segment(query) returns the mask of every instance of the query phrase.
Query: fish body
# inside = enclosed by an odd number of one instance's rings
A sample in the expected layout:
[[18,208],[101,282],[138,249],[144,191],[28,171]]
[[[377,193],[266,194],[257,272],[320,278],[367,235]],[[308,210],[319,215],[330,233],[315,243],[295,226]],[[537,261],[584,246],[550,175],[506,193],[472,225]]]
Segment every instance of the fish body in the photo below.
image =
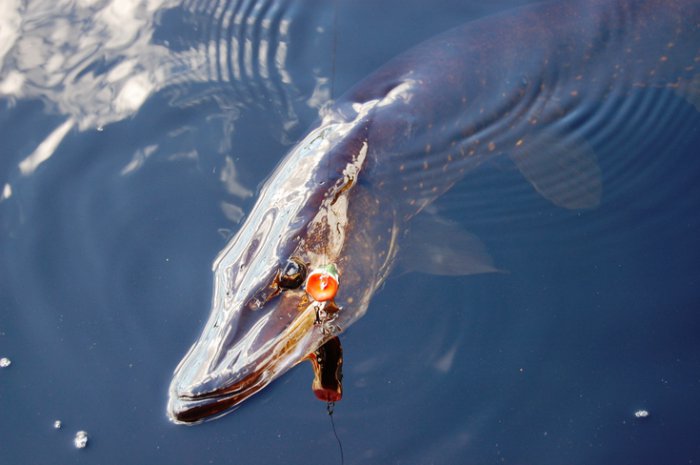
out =
[[[591,147],[637,120],[628,120],[645,101],[645,88],[667,89],[695,103],[697,78],[700,67],[700,2],[687,0],[587,0],[540,4],[466,24],[421,44],[395,58],[323,110],[318,125],[292,149],[270,176],[244,225],[214,261],[214,289],[211,313],[201,336],[175,370],[167,410],[172,421],[190,424],[224,415],[312,353],[365,314],[373,296],[392,269],[404,240],[404,232],[427,206],[487,159],[507,154],[537,191],[559,206],[575,209],[597,207],[602,195],[601,176]],[[310,297],[303,287],[281,287],[280,272],[291,259],[310,270],[331,266],[337,271],[339,284],[331,307]],[[688,104],[676,97],[659,99],[648,111],[656,117]],[[493,271],[482,256],[465,272]],[[600,127],[601,115],[619,112],[612,127]]]

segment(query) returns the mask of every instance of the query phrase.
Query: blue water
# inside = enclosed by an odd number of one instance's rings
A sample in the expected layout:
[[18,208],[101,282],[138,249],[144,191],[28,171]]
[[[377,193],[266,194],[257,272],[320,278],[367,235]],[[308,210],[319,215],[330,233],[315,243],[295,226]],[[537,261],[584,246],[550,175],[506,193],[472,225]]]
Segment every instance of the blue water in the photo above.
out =
[[[0,6],[0,200],[0,355],[13,363],[0,371],[0,463],[333,464],[341,461],[325,405],[313,398],[310,367],[300,365],[224,419],[193,427],[173,426],[165,416],[167,389],[173,369],[198,335],[210,309],[212,261],[252,206],[257,189],[289,147],[312,124],[319,107],[404,49],[448,28],[523,3],[438,1],[427,10],[421,1],[259,3],[277,25],[288,19],[286,34],[234,23],[227,11],[240,11],[262,23],[251,2],[149,2],[159,8],[127,8],[140,2],[32,2],[25,8],[11,0]],[[390,279],[374,299],[367,315],[342,336],[345,364],[344,396],[333,415],[348,464],[484,464],[696,463],[700,458],[700,319],[697,314],[700,297],[700,117],[689,104],[671,121],[666,121],[642,154],[619,143],[595,147],[603,175],[603,202],[599,209],[582,212],[560,210],[538,196],[513,168],[496,162],[471,175],[435,206],[483,240],[503,273],[469,277],[438,277],[410,273]],[[230,49],[212,46],[233,40],[285,45],[285,60],[268,59],[269,68],[245,65],[243,44],[236,62]],[[89,433],[88,448],[76,450],[72,439],[79,429]],[[634,417],[638,409],[650,412],[647,418]]]

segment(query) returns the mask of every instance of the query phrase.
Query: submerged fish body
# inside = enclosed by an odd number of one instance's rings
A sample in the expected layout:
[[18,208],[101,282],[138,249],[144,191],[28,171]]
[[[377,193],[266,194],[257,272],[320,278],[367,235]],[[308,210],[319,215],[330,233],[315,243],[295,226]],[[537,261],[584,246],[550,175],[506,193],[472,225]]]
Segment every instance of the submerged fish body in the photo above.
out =
[[[388,63],[323,112],[319,125],[289,152],[267,181],[245,224],[215,260],[212,310],[202,334],[177,367],[170,387],[169,416],[174,422],[191,424],[223,415],[308,356],[363,315],[371,299],[392,268],[403,238],[403,230],[417,214],[483,161],[501,154],[508,155],[536,190],[557,205],[572,209],[597,207],[602,193],[600,173],[591,147],[628,124],[624,112],[633,111],[643,97],[643,88],[667,88],[697,104],[697,78],[700,67],[700,1],[599,1],[542,4],[467,24],[419,45]],[[310,270],[332,265],[340,277],[333,308],[310,297],[303,287],[281,286],[280,273],[290,259]],[[660,99],[650,113],[656,117],[686,104],[675,98]],[[620,108],[615,127],[600,127],[598,115],[612,109]],[[493,271],[483,254],[463,272]]]

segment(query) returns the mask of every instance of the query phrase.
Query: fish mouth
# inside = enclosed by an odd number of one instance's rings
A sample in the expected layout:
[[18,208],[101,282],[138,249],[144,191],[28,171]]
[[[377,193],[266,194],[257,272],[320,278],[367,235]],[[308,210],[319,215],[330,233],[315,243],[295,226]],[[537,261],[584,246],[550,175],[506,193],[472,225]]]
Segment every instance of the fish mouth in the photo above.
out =
[[[173,423],[191,425],[218,418],[234,410],[245,400],[257,393],[275,379],[305,359],[331,336],[316,324],[316,309],[314,304],[310,304],[294,318],[286,328],[265,345],[265,349],[256,351],[254,357],[245,358],[243,353],[233,358],[234,362],[219,366],[215,361],[221,359],[219,351],[223,346],[218,339],[208,339],[204,337],[195,343],[177,368],[170,386],[167,413]],[[244,351],[245,345],[237,344],[226,352]]]
[[226,414],[243,401],[259,391],[271,381],[270,376],[265,376],[269,371],[269,366],[265,366],[245,377],[228,385],[223,385],[206,393],[193,395],[177,391],[178,387],[175,382],[171,386],[168,407],[168,415],[173,423],[184,424],[195,424],[218,418]]

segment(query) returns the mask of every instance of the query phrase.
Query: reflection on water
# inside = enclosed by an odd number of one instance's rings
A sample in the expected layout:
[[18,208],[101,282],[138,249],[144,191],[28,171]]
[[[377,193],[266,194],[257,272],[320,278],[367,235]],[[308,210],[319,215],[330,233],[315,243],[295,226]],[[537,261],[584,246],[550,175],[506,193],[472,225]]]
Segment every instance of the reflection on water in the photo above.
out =
[[[311,369],[300,366],[227,419],[190,429],[169,424],[163,412],[172,369],[201,329],[211,298],[211,261],[251,207],[258,186],[330,96],[331,78],[342,91],[398,52],[446,28],[522,2],[472,3],[440,1],[427,21],[423,2],[338,2],[336,72],[332,77],[333,9],[322,2],[250,1],[101,0],[1,1],[0,12],[0,355],[13,363],[0,371],[0,463],[161,463],[336,463],[337,446],[322,404],[310,393]],[[700,425],[690,413],[697,409],[699,248],[700,227],[697,149],[700,120],[692,106],[678,98],[660,120],[655,106],[674,95],[653,90],[631,107],[605,113],[638,123],[650,136],[641,151],[629,134],[605,132],[605,120],[592,140],[603,176],[603,202],[598,210],[577,213],[557,209],[538,197],[510,164],[495,160],[455,188],[434,207],[480,237],[504,273],[473,277],[397,276],[387,282],[365,317],[344,336],[344,396],[334,415],[347,463],[597,463],[681,463],[698,456],[693,433]],[[89,432],[89,446],[78,452],[72,441],[80,430]]]
[[[274,1],[221,3],[191,2],[184,4],[174,0],[150,1],[36,1],[25,3],[11,1],[1,4],[0,93],[10,102],[38,99],[43,102],[48,114],[63,115],[62,121],[18,165],[20,175],[26,176],[51,157],[71,129],[97,129],[135,115],[149,98],[160,91],[172,106],[183,108],[200,105],[209,98],[216,101],[217,113],[209,112],[208,117],[218,128],[220,141],[230,141],[235,122],[244,106],[257,105],[278,115],[281,137],[298,126],[300,106],[318,108],[327,98],[327,72],[330,62],[315,57],[328,55],[328,31],[322,26],[329,15],[321,10],[300,28],[296,26],[298,16],[308,15],[310,7]],[[231,193],[246,198],[251,192],[237,183],[231,157],[224,159],[221,178]],[[123,174],[134,171],[159,148],[154,144],[135,151],[133,161],[124,168]],[[288,69],[290,58],[299,66],[310,60],[316,60],[310,68]],[[223,142],[219,153],[230,155],[231,143]],[[191,129],[185,125],[169,135],[177,137]],[[11,196],[12,184],[5,184],[3,199]],[[162,29],[183,28],[175,35],[167,35]],[[241,212],[234,208],[230,215],[240,220]],[[185,154],[191,158],[200,155],[195,151]]]
[[[320,25],[305,23],[303,34],[295,26],[297,17],[308,14],[304,6],[275,1],[222,3],[190,2],[183,5],[176,0],[126,1],[93,0],[56,2],[36,0],[24,4],[11,0],[2,4],[0,63],[3,73],[0,92],[11,99],[40,98],[50,106],[50,110],[73,119],[81,130],[98,127],[121,120],[137,112],[149,96],[166,87],[180,84],[179,94],[189,93],[196,83],[219,83],[228,85],[227,89],[209,87],[208,93],[218,89],[221,94],[215,98],[228,98],[234,106],[243,101],[255,101],[283,112],[286,124],[292,124],[295,117],[290,99],[302,94],[309,96],[311,105],[316,107],[324,102],[322,83],[328,78],[324,72],[329,63],[318,62],[301,77],[287,67],[289,59],[308,60],[308,55],[329,52],[321,46],[329,33]],[[189,31],[170,37],[165,36],[160,29],[176,15],[181,27],[189,27]],[[324,22],[323,11],[318,9],[311,21]],[[303,43],[303,53],[293,49],[295,42]],[[189,104],[197,103],[193,95],[185,95]],[[315,88],[307,88],[314,81]]]
[[13,98],[43,98],[57,112],[74,120],[82,130],[102,126],[133,114],[155,90],[166,84],[167,70],[162,69],[170,54],[166,48],[152,43],[154,16],[158,10],[173,6],[174,1],[148,2],[64,1],[60,2],[34,1],[24,5],[20,1],[3,2],[2,17],[12,19],[3,26],[7,28],[5,49],[1,61],[5,70],[1,87],[3,93]]

